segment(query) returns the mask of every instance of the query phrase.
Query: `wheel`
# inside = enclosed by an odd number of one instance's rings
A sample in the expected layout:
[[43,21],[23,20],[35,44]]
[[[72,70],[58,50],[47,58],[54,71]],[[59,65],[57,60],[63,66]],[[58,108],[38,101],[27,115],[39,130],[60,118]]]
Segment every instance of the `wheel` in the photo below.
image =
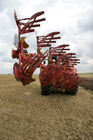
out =
[[41,88],[41,95],[49,95],[50,93],[50,87],[48,86],[44,86],[46,87]]
[[72,89],[74,90],[65,89],[65,93],[69,95],[76,95],[76,94],[78,90],[78,86],[76,86]]
[[19,67],[18,63],[15,63],[13,67],[13,73],[14,75],[16,80],[19,81],[20,81],[18,71],[19,71]]

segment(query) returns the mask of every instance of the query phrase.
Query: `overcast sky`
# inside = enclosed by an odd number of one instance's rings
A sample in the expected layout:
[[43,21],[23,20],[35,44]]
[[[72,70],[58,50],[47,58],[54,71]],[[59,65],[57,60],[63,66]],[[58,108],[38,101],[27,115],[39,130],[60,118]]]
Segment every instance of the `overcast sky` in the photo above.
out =
[[[45,11],[45,14],[42,16],[46,18],[46,21],[45,21],[41,23],[41,27],[36,29],[38,34],[44,35],[50,32],[56,31],[60,31],[61,33],[61,40],[57,41],[57,45],[58,44],[68,43],[70,45],[71,51],[76,53],[77,58],[80,58],[81,62],[82,63],[77,66],[78,72],[93,72],[93,0],[0,0],[0,73],[12,73],[13,65],[13,63],[16,61],[11,59],[11,52],[12,48],[15,48],[14,43],[14,34],[17,33],[17,27],[14,18],[14,9],[16,10],[18,18],[22,18],[29,17],[35,13],[41,11]],[[34,34],[29,34],[29,38],[31,38],[31,43],[32,45],[30,46],[31,52],[35,52],[36,51],[35,38],[35,34],[33,33]]]

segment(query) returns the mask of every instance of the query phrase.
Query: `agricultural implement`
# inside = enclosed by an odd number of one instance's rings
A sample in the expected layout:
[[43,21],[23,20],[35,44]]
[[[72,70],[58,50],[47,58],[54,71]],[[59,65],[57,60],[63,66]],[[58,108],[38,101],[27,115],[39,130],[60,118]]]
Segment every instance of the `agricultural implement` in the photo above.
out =
[[[40,23],[41,21],[45,21],[45,18],[38,18],[45,13],[44,12],[44,11],[39,12],[35,14],[29,18],[18,19],[17,16],[16,12],[14,10],[14,15],[15,19],[18,29],[18,36],[16,35],[15,34],[14,43],[16,47],[16,50],[12,49],[12,58],[14,59],[18,59],[18,63],[15,63],[13,69],[14,75],[17,81],[21,81],[24,86],[29,83],[35,81],[35,80],[36,79],[32,78],[34,71],[38,68],[40,68],[40,72],[39,76],[41,85],[41,94],[43,95],[47,95],[49,94],[51,89],[58,89],[56,88],[65,89],[65,94],[75,95],[77,92],[78,88],[78,84],[81,82],[80,77],[77,73],[76,67],[74,66],[81,62],[80,61],[79,59],[76,59],[75,53],[67,53],[68,50],[70,50],[68,44],[63,44],[56,47],[53,47],[53,43],[56,43],[56,40],[61,39],[60,34],[60,32],[53,32],[46,35],[40,36],[36,35],[37,43],[37,52],[35,53],[28,53],[28,50],[27,50],[29,46],[27,42],[25,41],[26,37],[23,35],[35,31],[34,27],[40,27]],[[45,64],[47,61],[47,65]],[[47,49],[47,50],[45,49],[46,47]]]

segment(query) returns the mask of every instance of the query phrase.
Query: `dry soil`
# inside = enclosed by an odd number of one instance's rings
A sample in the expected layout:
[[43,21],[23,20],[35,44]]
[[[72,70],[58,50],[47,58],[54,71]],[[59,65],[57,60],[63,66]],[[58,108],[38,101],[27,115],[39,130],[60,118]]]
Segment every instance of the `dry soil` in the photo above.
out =
[[40,85],[39,81],[38,76],[34,76],[37,80],[34,82],[26,86],[24,86],[19,82],[18,82],[14,79],[13,75],[0,75],[0,140],[93,140],[93,91],[89,90],[85,90],[83,87],[79,87],[78,92],[76,96],[73,96],[65,95],[64,92],[53,92],[48,96],[42,96],[41,94]]

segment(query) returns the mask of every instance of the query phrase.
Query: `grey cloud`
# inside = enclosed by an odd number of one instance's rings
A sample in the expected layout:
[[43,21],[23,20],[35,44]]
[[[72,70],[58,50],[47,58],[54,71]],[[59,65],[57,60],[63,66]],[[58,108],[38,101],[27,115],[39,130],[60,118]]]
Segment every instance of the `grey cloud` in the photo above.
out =
[[79,73],[82,73],[93,72],[93,65],[85,64],[81,64],[77,66],[77,69]]
[[82,14],[81,18],[78,20],[77,24],[78,28],[79,28],[83,31],[93,30],[93,10],[90,10]]
[[40,8],[48,10],[48,8],[52,6],[53,7],[57,5],[57,3],[61,0],[54,0],[56,1],[52,0],[48,0],[44,1],[41,3],[39,3],[33,6],[36,8],[38,8],[42,9]]
[[[74,49],[73,49],[76,53],[78,58],[81,58],[81,65],[79,65],[79,70],[83,71],[81,72],[92,70],[93,72],[93,67],[92,67],[87,63],[86,58],[88,59],[93,58],[92,51],[93,53],[93,42],[89,40],[90,39],[85,36],[84,32],[88,32],[85,34],[91,34],[87,31],[92,30],[93,30],[93,10],[89,9],[86,9],[84,13],[75,13],[80,15],[75,15],[71,13],[73,15],[71,16],[76,16],[75,18],[78,20],[77,25],[76,27],[73,27],[73,24],[71,28],[65,27],[66,28],[61,27],[61,28],[57,26],[55,28],[55,23],[53,23],[53,27],[51,27],[47,29],[47,27],[45,27],[46,29],[42,32],[45,34],[46,34],[53,31],[61,31],[62,40],[64,37],[68,43],[69,41],[69,44],[74,43],[75,45]],[[7,55],[8,50],[11,50],[13,47],[13,39],[14,33],[17,33],[17,27],[15,23],[13,15],[14,9],[17,11],[19,19],[21,17],[22,19],[22,7],[23,9],[25,5],[23,4],[27,4],[27,1],[19,0],[14,1],[12,0],[0,0],[0,11],[1,13],[5,11],[7,8],[7,10],[6,14],[4,18],[0,18],[0,31],[2,32],[0,35],[0,40],[4,41],[2,42],[7,42],[4,44],[4,47],[0,52],[0,60],[1,60],[6,63],[10,62],[11,63],[15,61],[16,60],[12,60],[11,56]],[[93,0],[83,0],[85,1],[77,0],[54,0],[46,0],[41,3],[35,4],[32,3],[32,7],[35,11],[44,10],[45,10],[46,14],[48,11],[48,14],[50,13],[53,7],[55,8],[55,11],[58,4],[62,5],[62,8],[64,9],[59,9],[63,11],[65,9],[67,9],[68,12],[73,11],[74,13],[75,7],[77,7],[80,5],[82,9],[85,5],[87,8],[87,4],[91,6],[93,4]],[[36,46],[35,45],[33,37],[32,36],[31,44],[32,52],[34,51]],[[0,67],[0,73],[5,72],[7,73],[7,69],[2,68],[2,70]],[[83,39],[81,36],[83,36],[84,35]],[[58,15],[59,17],[62,15]],[[12,69],[11,67],[10,72]],[[28,1],[31,2],[31,0]],[[88,67],[85,66],[89,65],[88,66]],[[7,43],[7,46],[5,46],[6,45]],[[65,20],[64,18],[63,20]],[[87,40],[89,41],[86,41]],[[31,53],[31,50],[30,51]],[[9,73],[9,70],[8,71]]]
[[18,5],[22,5],[22,1],[18,0],[13,1],[15,0],[0,0],[0,10],[1,12],[6,9],[12,9],[16,7],[16,8],[20,6]]

